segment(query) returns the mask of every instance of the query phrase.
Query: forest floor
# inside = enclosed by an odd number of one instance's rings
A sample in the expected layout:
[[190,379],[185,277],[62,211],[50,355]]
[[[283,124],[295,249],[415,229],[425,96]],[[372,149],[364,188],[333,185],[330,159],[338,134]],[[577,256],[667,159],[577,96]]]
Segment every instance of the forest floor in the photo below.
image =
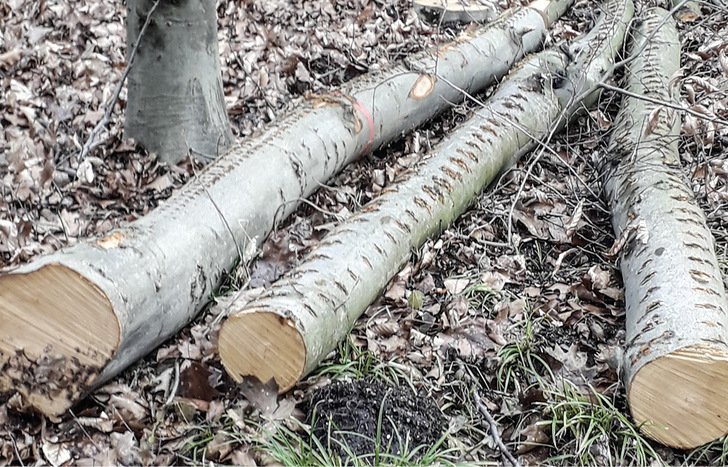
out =
[[[621,95],[604,92],[597,107],[576,120],[548,143],[554,152],[530,153],[498,178],[455,224],[422,246],[333,354],[311,375],[282,397],[269,385],[237,385],[225,374],[216,351],[217,317],[231,294],[253,297],[293,266],[333,227],[370,200],[474,111],[474,105],[462,104],[350,166],[324,186],[266,240],[255,263],[232,273],[211,306],[174,338],[86,398],[64,416],[54,420],[32,413],[18,396],[0,399],[0,465],[50,464],[55,465],[283,464],[508,462],[499,442],[522,464],[726,464],[728,437],[690,452],[667,448],[641,437],[630,418],[623,384],[609,360],[625,339],[623,289],[617,262],[606,255],[615,241],[606,206],[600,198],[599,168]],[[123,138],[124,90],[103,144],[81,165],[76,155],[101,117],[125,66],[124,2],[5,0],[0,5],[0,262],[6,270],[143,216],[190,179],[196,169],[192,160],[167,168]],[[323,92],[347,80],[454,37],[464,26],[423,23],[407,1],[240,0],[218,2],[219,40],[226,98],[234,134],[244,138],[294,107],[307,91]],[[702,18],[680,24],[683,74],[681,102],[697,111],[728,119],[728,7],[718,1],[704,3]],[[683,168],[714,234],[724,280],[728,275],[728,129],[684,115],[680,151]],[[553,29],[548,46],[590,29],[600,9],[596,0],[580,0]],[[325,425],[329,413],[342,434]],[[503,0],[502,8],[519,2]]]

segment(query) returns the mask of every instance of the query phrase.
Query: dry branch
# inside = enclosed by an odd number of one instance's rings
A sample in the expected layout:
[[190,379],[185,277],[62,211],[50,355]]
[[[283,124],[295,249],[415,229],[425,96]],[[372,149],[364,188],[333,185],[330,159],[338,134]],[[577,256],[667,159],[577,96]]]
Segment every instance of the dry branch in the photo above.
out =
[[[612,223],[622,249],[621,269],[625,285],[626,323],[625,377],[631,413],[648,436],[673,447],[691,448],[713,440],[728,432],[728,345],[725,340],[728,324],[726,297],[710,233],[703,214],[682,175],[678,150],[680,118],[669,106],[678,101],[678,91],[671,81],[679,67],[680,55],[678,35],[672,18],[655,32],[668,13],[661,9],[647,10],[635,31],[632,50],[644,49],[631,63],[626,84],[629,92],[617,117],[611,142],[605,193],[612,212]],[[662,106],[640,99],[642,94],[666,103]]]
[[271,125],[260,134],[243,141],[206,168],[167,203],[140,220],[100,238],[45,256],[0,278],[0,393],[19,393],[40,411],[51,416],[63,413],[86,392],[115,375],[187,324],[199,311],[222,278],[240,261],[247,262],[277,221],[291,213],[300,201],[362,153],[383,145],[462,99],[462,94],[447,84],[445,80],[474,93],[504,74],[524,54],[539,48],[551,23],[569,6],[573,0],[540,1],[533,7],[511,11],[490,25],[462,36],[450,44],[412,56],[396,67],[356,79],[331,95],[311,96],[295,112]]
[[504,166],[533,145],[533,139],[545,137],[562,113],[573,114],[582,103],[573,99],[580,95],[590,96],[589,89],[595,89],[620,47],[633,10],[631,1],[614,0],[608,2],[599,23],[590,34],[568,47],[540,53],[525,60],[513,71],[481,109],[443,142],[413,170],[405,174],[346,222],[337,226],[303,262],[253,302],[230,304],[236,313],[223,324],[219,338],[219,350],[222,362],[229,374],[237,381],[251,374],[264,381],[274,377],[281,391],[287,391],[343,339],[353,324],[408,259],[412,250],[453,222]]

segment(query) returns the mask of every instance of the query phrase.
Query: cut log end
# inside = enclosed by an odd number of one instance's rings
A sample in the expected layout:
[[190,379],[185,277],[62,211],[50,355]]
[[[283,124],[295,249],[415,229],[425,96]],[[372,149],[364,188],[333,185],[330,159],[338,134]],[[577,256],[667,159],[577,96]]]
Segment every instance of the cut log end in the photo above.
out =
[[706,346],[693,346],[684,348],[648,363],[637,372],[630,386],[628,398],[633,417],[648,436],[666,445],[683,449],[691,449],[716,439],[728,433],[728,405],[725,401],[728,397],[728,351]]
[[63,414],[93,383],[106,363],[111,359],[120,342],[120,326],[110,301],[100,289],[76,272],[64,266],[51,264],[25,274],[11,274],[0,277],[0,362],[2,369],[0,376],[0,393],[7,395],[18,393],[31,405],[45,415],[56,416]]
[[262,383],[274,378],[281,394],[292,388],[303,375],[306,361],[306,349],[302,336],[290,320],[275,313],[252,310],[232,317],[225,322],[220,330],[218,346],[222,363],[229,375],[239,383],[244,376],[256,376]]

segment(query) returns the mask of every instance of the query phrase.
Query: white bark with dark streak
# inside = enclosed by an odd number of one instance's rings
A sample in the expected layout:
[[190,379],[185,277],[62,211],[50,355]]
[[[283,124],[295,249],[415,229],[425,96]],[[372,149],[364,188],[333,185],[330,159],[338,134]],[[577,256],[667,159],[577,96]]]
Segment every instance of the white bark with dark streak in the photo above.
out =
[[[678,150],[680,119],[676,111],[627,96],[615,122],[605,186],[606,198],[612,210],[612,221],[616,235],[626,240],[622,253],[621,268],[625,286],[626,320],[625,380],[632,414],[645,433],[664,444],[682,448],[692,448],[717,438],[728,432],[728,352],[728,307],[711,235],[702,212],[682,174]],[[678,88],[669,84],[680,65],[680,44],[674,22],[663,9],[647,10],[634,32],[633,50],[638,50],[660,23],[665,22],[643,51],[629,65],[627,89],[631,92],[674,104],[678,104]]]

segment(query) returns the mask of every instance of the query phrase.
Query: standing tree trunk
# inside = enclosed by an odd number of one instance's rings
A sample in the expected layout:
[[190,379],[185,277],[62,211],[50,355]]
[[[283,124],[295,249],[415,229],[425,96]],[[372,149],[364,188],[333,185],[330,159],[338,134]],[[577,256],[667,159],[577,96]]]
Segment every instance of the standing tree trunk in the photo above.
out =
[[571,5],[572,0],[539,0],[534,6],[511,11],[485,27],[460,36],[457,41],[413,55],[396,66],[356,78],[331,94],[310,97],[289,115],[267,126],[262,132],[241,142],[210,164],[169,201],[141,219],[107,235],[43,257],[0,278],[0,394],[18,392],[46,415],[60,415],[87,391],[110,378],[187,324],[207,301],[211,292],[237,263],[248,261],[276,223],[292,212],[301,201],[361,154],[384,145],[462,99],[465,93],[475,93],[505,74],[523,54],[539,49],[551,23]]
[[[151,152],[156,152],[161,160],[168,164],[174,164],[184,159],[190,151],[204,160],[210,160],[228,149],[232,139],[223,93],[217,35],[216,0],[161,0],[152,14],[147,28],[142,37],[128,77],[128,89],[125,136],[133,138]],[[127,12],[127,57],[139,37],[140,31],[155,0],[129,0]]]
[[[606,175],[605,194],[612,211],[613,228],[623,245],[621,267],[625,288],[626,322],[625,379],[632,416],[647,435],[667,445],[688,450],[728,433],[728,305],[711,235],[704,216],[682,174],[678,152],[680,119],[674,110],[631,97],[626,97],[615,123]],[[678,36],[674,21],[661,8],[646,11],[635,31],[632,50],[641,51],[629,65],[628,91],[677,105],[678,91],[671,81],[679,66],[680,53]]]
[[310,372],[348,333],[353,324],[408,259],[412,251],[453,222],[504,167],[534,145],[533,138],[540,139],[548,135],[552,126],[564,121],[582,107],[584,97],[589,101],[620,48],[633,11],[632,0],[608,0],[597,25],[589,34],[567,47],[560,47],[531,56],[517,66],[483,107],[438,145],[432,153],[349,219],[335,228],[301,264],[272,286],[258,299],[249,304],[232,302],[233,315],[223,324],[219,336],[219,354],[227,372],[237,381],[250,374],[265,382],[274,377],[281,392],[287,391],[302,377]]

